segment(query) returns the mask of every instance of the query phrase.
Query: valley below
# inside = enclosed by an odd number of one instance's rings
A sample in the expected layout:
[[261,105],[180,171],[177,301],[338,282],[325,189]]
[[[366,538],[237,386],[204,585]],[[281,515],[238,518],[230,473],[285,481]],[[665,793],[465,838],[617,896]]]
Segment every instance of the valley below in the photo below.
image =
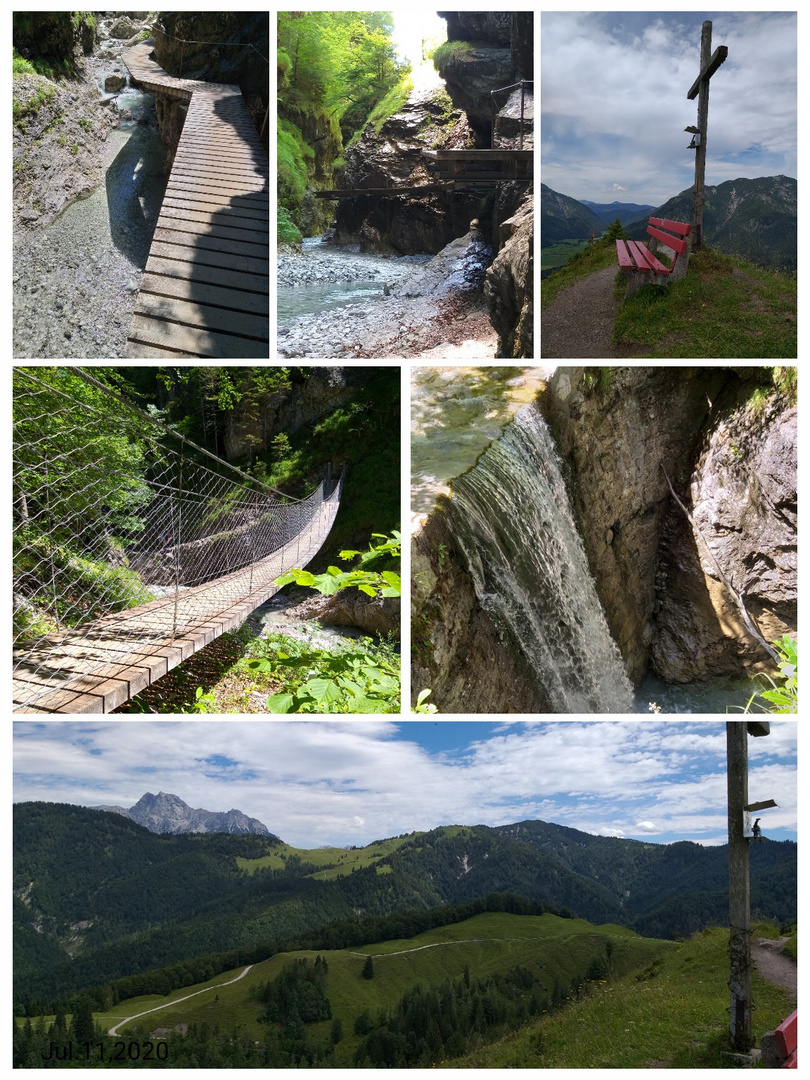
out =
[[[82,1043],[95,1067],[423,1067],[512,1062],[514,1067],[623,1064],[643,1068],[666,1051],[669,1067],[706,1065],[712,1042],[690,1037],[698,1008],[716,1015],[718,1033],[725,1022],[725,936],[722,930],[727,903],[727,850],[685,842],[666,845],[594,836],[537,820],[498,827],[456,826],[400,835],[359,847],[296,849],[271,834],[170,834],[147,830],[119,813],[43,802],[15,806],[15,1054],[18,1067],[81,1066]],[[766,937],[790,936],[795,915],[796,845],[774,841],[752,849],[752,907]],[[790,996],[758,978],[757,1025],[777,1022]],[[641,1010],[656,1039],[621,1038],[616,1028],[626,1009]],[[571,1025],[589,1024],[586,1011],[608,1009],[614,1019],[600,1021],[584,1047],[571,1037]],[[177,797],[160,795],[161,804],[148,795],[135,807],[164,805],[177,815]]]

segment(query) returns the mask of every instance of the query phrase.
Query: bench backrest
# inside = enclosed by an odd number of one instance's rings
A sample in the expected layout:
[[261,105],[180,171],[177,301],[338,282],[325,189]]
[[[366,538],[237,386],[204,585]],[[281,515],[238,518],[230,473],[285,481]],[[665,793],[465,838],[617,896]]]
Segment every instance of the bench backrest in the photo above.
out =
[[[651,217],[648,224],[647,233],[656,240],[661,242],[675,251],[678,255],[682,255],[686,252],[688,244],[684,238],[688,236],[691,230],[691,225],[659,218]],[[666,228],[667,232],[661,231]]]
[[775,1029],[775,1034],[781,1049],[786,1059],[790,1057],[797,1048],[797,1009]]

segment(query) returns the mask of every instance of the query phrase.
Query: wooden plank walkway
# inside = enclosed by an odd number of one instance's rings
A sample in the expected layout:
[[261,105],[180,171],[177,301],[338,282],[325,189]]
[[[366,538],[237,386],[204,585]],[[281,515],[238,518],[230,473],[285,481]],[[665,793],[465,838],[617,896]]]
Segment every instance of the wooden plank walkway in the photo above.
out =
[[134,85],[187,102],[188,110],[153,239],[129,333],[128,357],[157,359],[173,357],[244,358],[269,358],[269,173],[267,159],[238,87],[170,77],[149,56],[152,47],[142,43],[122,53]]
[[303,567],[317,554],[330,530],[339,505],[336,498],[322,504],[309,527],[294,540],[261,561],[200,586],[101,619],[96,622],[46,639],[34,649],[16,656],[13,683],[14,713],[109,713],[222,634],[241,625],[253,610],[279,591],[272,581],[293,567]]

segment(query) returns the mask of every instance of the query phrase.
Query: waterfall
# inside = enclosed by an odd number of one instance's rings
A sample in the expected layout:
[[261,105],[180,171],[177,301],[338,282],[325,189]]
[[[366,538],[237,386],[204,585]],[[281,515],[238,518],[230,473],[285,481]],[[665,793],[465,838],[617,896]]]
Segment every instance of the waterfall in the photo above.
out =
[[492,443],[470,470],[452,484],[452,528],[465,557],[481,607],[489,614],[506,646],[518,650],[543,687],[553,713],[633,712],[633,693],[618,650],[611,637],[573,516],[553,440],[537,409],[525,405],[499,439]]

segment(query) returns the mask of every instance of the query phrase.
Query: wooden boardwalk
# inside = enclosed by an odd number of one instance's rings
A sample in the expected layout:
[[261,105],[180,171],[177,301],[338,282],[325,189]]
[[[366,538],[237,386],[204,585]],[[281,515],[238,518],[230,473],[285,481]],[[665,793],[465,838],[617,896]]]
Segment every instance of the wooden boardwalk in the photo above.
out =
[[269,173],[267,159],[238,86],[173,78],[148,57],[152,46],[140,44],[122,53],[133,85],[189,103],[188,110],[155,231],[129,334],[128,357],[156,359],[174,357],[269,358]]
[[310,525],[294,540],[261,561],[210,582],[102,619],[44,640],[32,650],[14,658],[13,696],[15,713],[109,713],[222,634],[241,625],[251,612],[279,590],[272,581],[293,567],[303,567],[315,556],[330,530],[339,505],[336,498],[322,504]]

